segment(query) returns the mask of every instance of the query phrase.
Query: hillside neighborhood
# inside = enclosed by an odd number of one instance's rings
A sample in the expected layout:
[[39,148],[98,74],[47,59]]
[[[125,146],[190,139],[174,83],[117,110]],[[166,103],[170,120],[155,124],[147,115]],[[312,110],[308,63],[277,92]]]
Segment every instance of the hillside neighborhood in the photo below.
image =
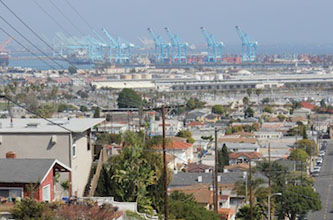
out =
[[[249,200],[256,204],[254,211],[258,215],[265,215],[267,203],[262,201],[269,190],[277,190],[281,187],[293,190],[309,190],[295,187],[306,178],[307,186],[302,185],[298,187],[311,187],[309,193],[315,193],[312,178],[319,175],[329,140],[333,136],[332,117],[324,101],[302,101],[282,99],[274,100],[251,95],[249,90],[241,99],[219,104],[210,104],[195,98],[188,99],[186,105],[175,107],[171,105],[164,124],[161,109],[137,108],[128,108],[133,102],[142,103],[141,94],[124,88],[119,94],[118,110],[96,107],[77,110],[57,112],[40,111],[39,118],[19,107],[12,106],[0,121],[0,189],[1,207],[8,207],[25,198],[32,198],[42,202],[62,201],[68,203],[90,199],[98,203],[106,203],[120,210],[112,212],[116,219],[127,219],[131,214],[147,219],[158,219],[158,213],[162,203],[154,202],[155,197],[148,192],[141,192],[146,199],[140,201],[137,194],[130,194],[129,190],[139,191],[149,188],[158,190],[158,185],[163,179],[157,168],[163,155],[162,138],[164,127],[166,136],[165,150],[167,167],[169,171],[168,193],[171,198],[179,196],[186,198],[208,211],[213,210],[217,200],[218,218],[230,220],[239,219],[249,207]],[[298,215],[303,214],[277,206],[275,212],[286,216],[291,214]],[[272,203],[283,203],[284,195],[288,196],[289,190],[280,197],[275,197]],[[214,193],[215,188],[214,183],[215,169],[217,169],[218,197]],[[135,189],[126,189],[126,185],[135,180]],[[318,209],[316,203],[305,212]],[[127,95],[127,100],[121,100],[122,93]],[[286,178],[284,183],[280,183],[280,178]],[[125,172],[127,180],[122,179]],[[122,196],[119,191],[127,192]],[[262,206],[263,210],[256,208]]]

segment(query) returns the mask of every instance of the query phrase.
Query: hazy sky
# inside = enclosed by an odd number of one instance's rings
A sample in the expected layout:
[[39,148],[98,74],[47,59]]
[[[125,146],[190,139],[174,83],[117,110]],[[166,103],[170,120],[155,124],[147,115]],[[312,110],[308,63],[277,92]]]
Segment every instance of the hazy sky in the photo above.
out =
[[[218,40],[231,44],[239,42],[234,26],[239,25],[244,31],[248,32],[252,39],[257,40],[260,44],[275,43],[333,43],[333,12],[333,0],[327,0],[163,0],[69,0],[95,29],[99,30],[103,27],[107,28],[111,33],[121,36],[129,41],[138,42],[137,37],[149,37],[146,27],[152,27],[155,32],[162,34],[166,38],[164,27],[168,26],[171,30],[179,34],[181,38],[191,43],[205,42],[200,31],[200,26],[204,26],[211,32],[215,34]],[[38,8],[34,1],[36,1],[61,23],[67,31],[74,35],[80,35],[51,4],[49,0],[4,0],[14,11],[37,31],[52,40],[56,32],[61,32],[60,28]],[[63,0],[52,0],[60,7],[65,15],[69,16],[72,22],[84,33],[91,32],[87,26]],[[0,14],[24,33],[28,33],[6,9],[0,3]],[[0,19],[0,26],[12,32]],[[5,35],[0,32],[0,39],[6,39]]]

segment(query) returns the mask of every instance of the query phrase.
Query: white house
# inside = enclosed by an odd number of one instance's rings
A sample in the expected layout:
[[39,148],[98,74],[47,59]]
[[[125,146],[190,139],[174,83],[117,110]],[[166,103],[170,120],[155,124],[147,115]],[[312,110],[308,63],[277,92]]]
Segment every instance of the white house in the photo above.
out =
[[256,138],[260,140],[267,139],[278,139],[283,137],[283,133],[282,132],[274,131],[256,131],[258,132],[254,132]]
[[[188,164],[194,157],[193,152],[193,145],[189,143],[182,141],[178,140],[174,140],[170,139],[172,140],[167,141],[166,146],[166,152],[171,155],[174,156],[174,160],[172,161],[174,162],[176,166],[175,167],[179,166],[182,167],[182,165]],[[154,149],[159,152],[161,151],[162,153],[162,147],[160,144],[159,146],[155,146]]]

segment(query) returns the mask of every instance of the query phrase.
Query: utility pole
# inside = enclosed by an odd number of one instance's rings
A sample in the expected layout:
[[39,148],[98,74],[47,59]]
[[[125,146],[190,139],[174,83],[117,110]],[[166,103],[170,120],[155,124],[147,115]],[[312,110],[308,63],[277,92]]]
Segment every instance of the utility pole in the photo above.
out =
[[164,219],[167,220],[168,220],[168,196],[167,179],[167,174],[166,157],[166,140],[165,123],[165,107],[166,106],[162,105],[162,127],[163,127],[162,131],[163,135],[162,145],[163,153],[163,163],[164,181]]
[[251,160],[249,160],[249,183],[250,199],[250,219],[253,220],[253,205],[252,190],[252,169]]
[[268,178],[269,189],[268,196],[268,220],[271,220],[271,206],[270,202],[271,192],[271,145],[269,142],[268,151],[268,159],[269,163]]
[[215,173],[214,177],[215,187],[215,199],[214,210],[218,215],[218,148],[217,150],[218,146],[218,131],[216,127],[215,128]]

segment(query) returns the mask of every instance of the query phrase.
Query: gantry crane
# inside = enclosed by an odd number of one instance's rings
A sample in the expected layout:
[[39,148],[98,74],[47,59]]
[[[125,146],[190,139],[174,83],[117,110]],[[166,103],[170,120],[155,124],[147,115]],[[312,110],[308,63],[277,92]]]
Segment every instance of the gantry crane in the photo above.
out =
[[172,50],[172,62],[175,63],[187,63],[187,55],[188,43],[182,43],[178,35],[172,33],[166,26],[165,29],[169,38],[171,42]]
[[117,64],[125,64],[130,62],[131,56],[132,55],[131,50],[132,48],[136,48],[137,47],[133,44],[119,37],[115,38],[114,39],[104,27],[102,30],[103,32],[107,37],[110,41],[110,45],[109,43],[110,49],[110,60],[112,64],[112,60],[114,57],[114,62]]
[[224,45],[223,42],[217,42],[217,41],[214,35],[210,33],[203,27],[201,27],[201,31],[206,40],[207,44],[208,56],[208,62],[213,63],[217,63],[222,62],[223,54],[222,55]]
[[165,43],[160,35],[156,35],[152,29],[151,28],[147,28],[148,31],[154,42],[155,46],[155,63],[170,63],[171,56],[170,55],[170,50],[171,46],[170,43]]
[[257,57],[257,50],[258,42],[250,40],[250,39],[247,33],[245,33],[241,30],[239,26],[235,26],[236,30],[242,42],[242,62],[255,62]]
[[13,39],[11,36],[9,39],[4,42],[4,43],[0,45],[0,52],[3,52],[5,48]]

